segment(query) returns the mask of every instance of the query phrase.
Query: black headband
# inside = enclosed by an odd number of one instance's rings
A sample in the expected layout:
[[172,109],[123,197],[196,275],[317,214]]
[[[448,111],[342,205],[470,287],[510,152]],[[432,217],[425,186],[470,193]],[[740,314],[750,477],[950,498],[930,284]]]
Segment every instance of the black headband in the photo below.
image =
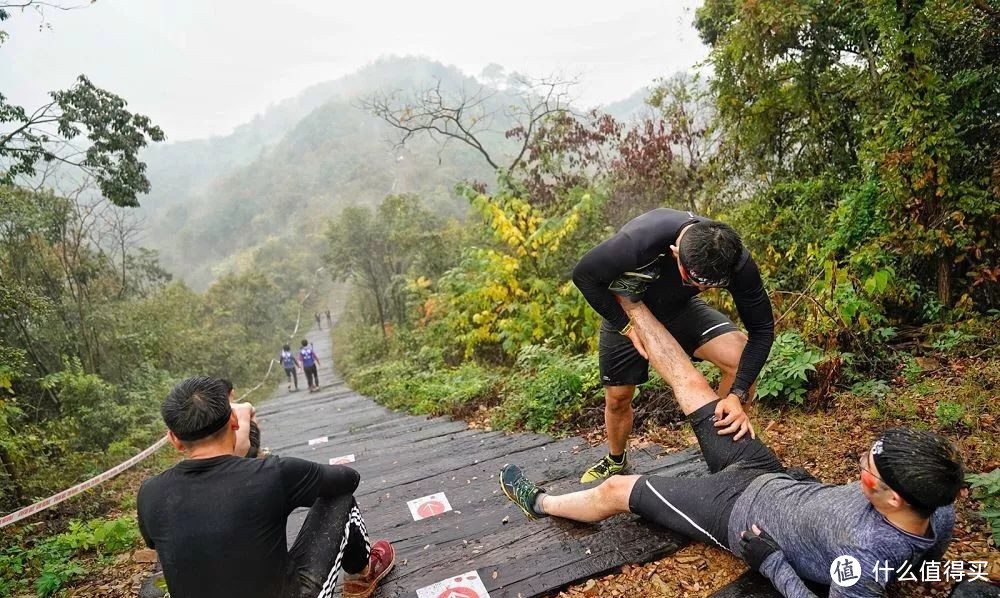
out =
[[195,441],[214,434],[219,431],[229,422],[232,411],[231,408],[225,414],[220,416],[217,420],[213,421],[199,429],[185,434],[173,433],[180,441]]
[[873,460],[882,480],[887,486],[898,494],[910,505],[920,510],[930,510],[931,508],[923,503],[907,490],[903,489],[890,465],[886,460],[884,453],[884,444],[885,440],[884,437],[875,442],[872,450]]
[[727,287],[730,281],[728,277],[725,277],[719,280],[712,280],[699,274],[684,263],[683,252],[680,246],[678,246],[678,259],[681,265],[683,266],[691,280],[700,285],[711,287]]

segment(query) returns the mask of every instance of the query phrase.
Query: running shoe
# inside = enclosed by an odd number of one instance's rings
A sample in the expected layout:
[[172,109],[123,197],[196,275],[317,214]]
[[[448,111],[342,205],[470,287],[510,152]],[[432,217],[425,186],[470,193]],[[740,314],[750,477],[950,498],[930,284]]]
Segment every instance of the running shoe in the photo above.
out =
[[635,301],[641,299],[649,284],[659,279],[661,274],[659,267],[654,266],[638,272],[626,272],[619,278],[613,281],[608,287],[611,292],[617,295],[629,298]]
[[502,469],[499,476],[501,488],[506,496],[510,500],[521,509],[529,520],[535,520],[546,515],[537,513],[534,509],[534,503],[538,494],[545,491],[525,477],[521,469],[514,465],[507,464]]
[[608,454],[595,464],[582,475],[580,483],[588,483],[609,478],[610,476],[623,473],[628,467],[628,463],[627,454],[623,454],[623,459],[621,463],[616,462]]
[[367,574],[347,577],[344,581],[342,595],[346,598],[368,598],[374,591],[377,585],[393,568],[395,561],[395,550],[387,540],[379,540],[370,547],[370,561]]

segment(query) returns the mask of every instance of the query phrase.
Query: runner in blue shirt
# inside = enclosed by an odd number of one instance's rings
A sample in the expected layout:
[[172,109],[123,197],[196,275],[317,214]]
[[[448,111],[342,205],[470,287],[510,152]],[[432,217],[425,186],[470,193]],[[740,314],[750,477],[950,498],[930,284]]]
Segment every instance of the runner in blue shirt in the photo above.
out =
[[295,390],[298,390],[297,377],[296,370],[302,368],[300,363],[290,349],[290,345],[285,344],[279,355],[279,359],[285,371],[288,382],[288,390],[291,391],[293,382]]
[[299,351],[299,356],[302,367],[307,377],[310,392],[314,392],[320,389],[318,378],[317,366],[319,365],[319,360],[313,348],[307,339],[301,340],[301,347]]

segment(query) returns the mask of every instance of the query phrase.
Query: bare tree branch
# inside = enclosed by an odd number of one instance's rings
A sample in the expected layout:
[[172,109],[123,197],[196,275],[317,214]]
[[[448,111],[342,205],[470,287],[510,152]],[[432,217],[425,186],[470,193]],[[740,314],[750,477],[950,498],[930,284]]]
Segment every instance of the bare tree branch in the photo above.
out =
[[[464,88],[450,92],[444,89],[442,81],[438,79],[432,86],[405,97],[399,91],[375,93],[362,102],[362,107],[398,130],[400,134],[395,144],[397,148],[402,148],[418,135],[426,135],[443,147],[450,141],[457,141],[470,147],[480,154],[494,170],[513,170],[522,163],[540,124],[551,114],[571,111],[570,87],[576,82],[557,78],[535,79],[519,76],[513,80],[518,85],[503,91],[481,85],[472,92]],[[491,132],[521,141],[513,158],[507,161],[501,160],[499,148],[488,148],[484,134]],[[506,130],[497,130],[496,125],[501,115],[506,124],[513,126]],[[512,95],[516,96],[516,103],[505,107],[500,107]]]

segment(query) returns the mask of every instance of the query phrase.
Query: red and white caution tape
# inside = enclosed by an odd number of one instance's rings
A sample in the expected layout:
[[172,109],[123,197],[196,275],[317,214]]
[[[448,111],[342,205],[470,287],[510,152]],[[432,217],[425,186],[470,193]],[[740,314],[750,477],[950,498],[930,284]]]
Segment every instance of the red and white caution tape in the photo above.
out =
[[0,528],[4,527],[66,500],[108,480],[114,477],[148,457],[167,442],[167,437],[165,436],[151,446],[124,462],[86,481],[36,503],[4,516],[0,518]]

